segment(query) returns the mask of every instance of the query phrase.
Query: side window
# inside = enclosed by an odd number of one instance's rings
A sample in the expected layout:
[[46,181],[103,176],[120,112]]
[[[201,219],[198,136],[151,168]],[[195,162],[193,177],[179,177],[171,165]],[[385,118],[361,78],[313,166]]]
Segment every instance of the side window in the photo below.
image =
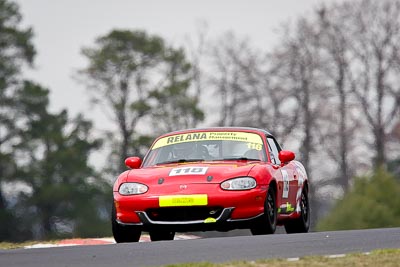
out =
[[267,138],[269,150],[271,157],[271,159],[272,163],[279,164],[281,163],[278,157],[279,152],[278,148],[274,139],[270,137]]

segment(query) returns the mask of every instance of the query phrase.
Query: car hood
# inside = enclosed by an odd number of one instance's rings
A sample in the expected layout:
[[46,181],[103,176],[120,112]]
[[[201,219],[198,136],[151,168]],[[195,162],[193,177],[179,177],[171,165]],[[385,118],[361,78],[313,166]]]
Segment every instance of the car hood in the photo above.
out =
[[150,186],[158,184],[184,183],[187,184],[194,183],[199,184],[220,183],[227,179],[243,176],[247,176],[253,167],[260,164],[260,162],[250,161],[221,161],[219,162],[195,162],[191,163],[169,164],[155,166],[131,170],[127,173],[126,182],[140,182]]

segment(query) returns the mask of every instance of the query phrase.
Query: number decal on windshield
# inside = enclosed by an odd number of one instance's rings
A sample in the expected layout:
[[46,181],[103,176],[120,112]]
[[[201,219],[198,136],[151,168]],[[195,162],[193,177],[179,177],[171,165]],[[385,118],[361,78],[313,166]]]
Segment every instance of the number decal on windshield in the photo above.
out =
[[247,143],[247,147],[250,149],[254,149],[260,151],[262,150],[262,144],[254,143],[249,143],[251,142]]

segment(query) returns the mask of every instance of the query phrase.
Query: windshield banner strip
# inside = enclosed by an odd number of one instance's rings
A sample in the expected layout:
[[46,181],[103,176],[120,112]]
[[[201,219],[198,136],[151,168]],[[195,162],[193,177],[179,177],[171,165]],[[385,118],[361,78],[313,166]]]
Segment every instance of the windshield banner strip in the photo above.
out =
[[252,143],[257,144],[262,144],[262,140],[260,136],[254,133],[240,132],[196,132],[192,133],[167,136],[160,139],[153,145],[152,149],[156,149],[162,147],[174,144],[189,142],[198,141],[214,140],[235,141],[239,141]]

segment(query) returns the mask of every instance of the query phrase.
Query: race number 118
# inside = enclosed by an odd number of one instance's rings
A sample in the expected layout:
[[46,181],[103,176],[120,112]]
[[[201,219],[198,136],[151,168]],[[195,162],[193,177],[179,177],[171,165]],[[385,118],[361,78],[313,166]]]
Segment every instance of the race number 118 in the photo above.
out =
[[175,168],[170,171],[169,176],[188,175],[204,175],[207,171],[208,167],[183,167],[179,168]]

